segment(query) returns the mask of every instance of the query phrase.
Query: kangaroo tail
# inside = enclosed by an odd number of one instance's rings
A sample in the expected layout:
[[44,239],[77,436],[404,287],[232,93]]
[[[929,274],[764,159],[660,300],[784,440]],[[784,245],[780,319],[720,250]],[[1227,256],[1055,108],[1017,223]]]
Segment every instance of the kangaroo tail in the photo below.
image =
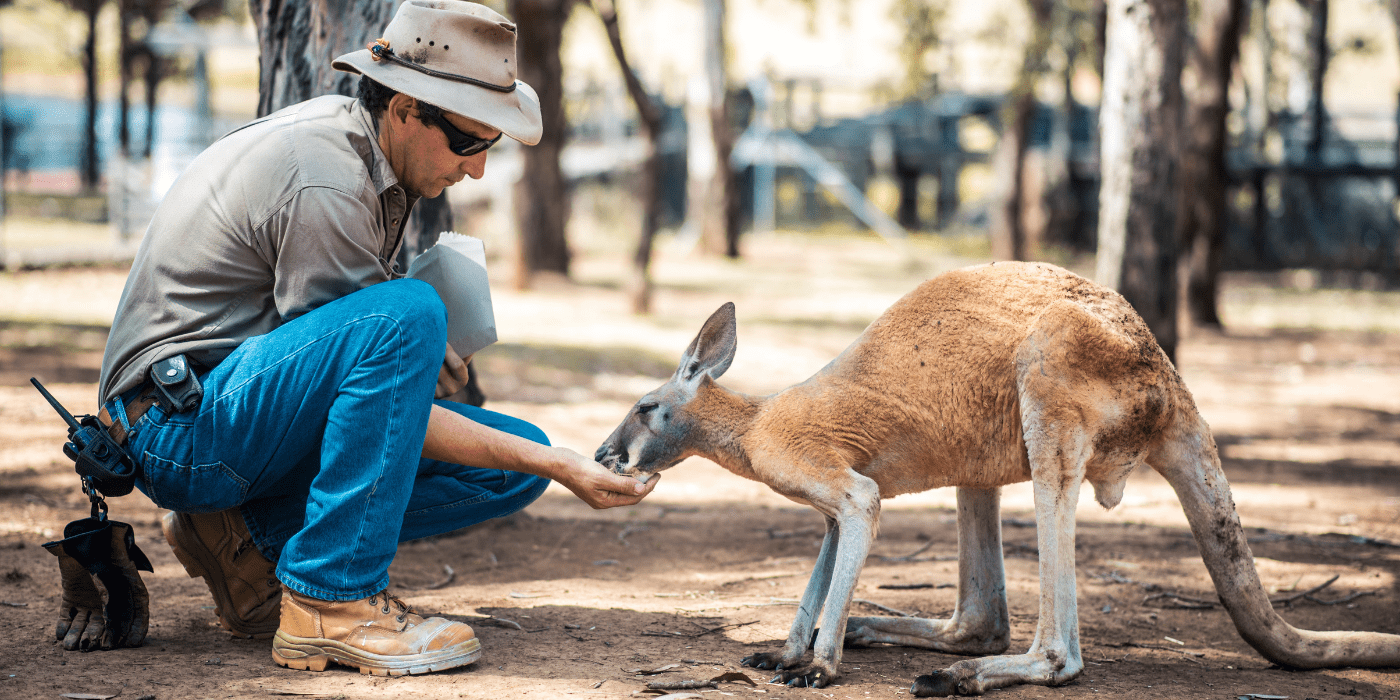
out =
[[1297,629],[1282,619],[1275,611],[1262,586],[1209,429],[1192,406],[1178,407],[1180,418],[1170,429],[1155,459],[1149,460],[1153,467],[1166,478],[1178,495],[1201,553],[1221,601],[1244,640],[1269,660],[1281,666],[1304,669],[1348,666],[1359,667],[1400,667],[1400,635],[1357,631],[1312,631]]

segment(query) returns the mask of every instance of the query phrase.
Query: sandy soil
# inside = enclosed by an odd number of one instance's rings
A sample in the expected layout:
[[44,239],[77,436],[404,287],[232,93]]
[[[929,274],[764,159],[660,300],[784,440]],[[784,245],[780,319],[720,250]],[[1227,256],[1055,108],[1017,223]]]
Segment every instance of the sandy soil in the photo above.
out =
[[[780,647],[821,538],[821,517],[699,459],[668,472],[654,495],[637,508],[593,512],[556,486],[522,514],[404,546],[391,571],[396,592],[417,607],[472,623],[483,640],[485,657],[468,668],[426,676],[382,680],[337,667],[320,674],[282,669],[270,662],[268,641],[234,641],[217,626],[204,583],[186,577],[159,533],[160,511],[138,494],[111,501],[112,517],[132,523],[156,570],[144,578],[153,596],[151,637],[142,648],[94,653],[65,652],[52,640],[58,569],[40,545],[88,509],[68,464],[58,452],[64,428],[26,380],[39,373],[69,406],[90,411],[104,331],[75,285],[116,296],[123,270],[83,269],[5,275],[0,288],[44,307],[42,316],[15,306],[0,312],[0,619],[0,698],[53,698],[65,693],[115,694],[123,698],[394,697],[631,697],[651,680],[705,679],[740,670],[759,685],[726,682],[701,697],[882,698],[905,696],[912,677],[957,662],[957,656],[893,647],[847,649],[836,686],[818,690],[765,685],[768,674],[737,665],[743,655]],[[1303,628],[1400,631],[1400,502],[1400,338],[1394,293],[1318,298],[1239,276],[1227,291],[1226,318],[1287,318],[1293,309],[1336,322],[1324,331],[1236,325],[1225,335],[1196,334],[1182,346],[1179,366],[1216,433],[1263,581],[1278,597],[1340,576],[1319,598],[1360,597],[1332,606],[1301,600],[1279,610]],[[513,293],[503,279],[494,292],[502,341],[478,356],[491,408],[534,420],[558,443],[590,453],[637,397],[662,381],[703,319],[725,299],[738,302],[740,350],[725,385],[764,394],[801,380],[830,359],[888,304],[926,276],[967,263],[924,244],[902,253],[876,241],[771,236],[752,240],[744,263],[704,260],[664,246],[655,270],[661,282],[654,317],[630,317],[622,291],[621,245],[579,256],[575,282]],[[1400,671],[1345,669],[1293,673],[1270,665],[1241,641],[1223,611],[1175,608],[1148,598],[1150,585],[1209,600],[1214,593],[1174,496],[1157,475],[1135,473],[1121,506],[1107,513],[1086,497],[1078,513],[1079,618],[1087,668],[1075,682],[1061,688],[1019,687],[993,693],[1012,698],[1232,698],[1249,693],[1316,699],[1400,697]],[[857,589],[856,614],[884,614],[872,604],[923,615],[947,616],[955,604],[953,492],[947,489],[886,501],[879,538]],[[1005,488],[1003,517],[1014,652],[1025,651],[1033,638],[1037,604],[1035,533],[1028,485]],[[1336,304],[1346,304],[1331,316],[1307,305]],[[893,560],[932,544],[916,561]],[[881,588],[890,585],[931,584],[913,591]]]

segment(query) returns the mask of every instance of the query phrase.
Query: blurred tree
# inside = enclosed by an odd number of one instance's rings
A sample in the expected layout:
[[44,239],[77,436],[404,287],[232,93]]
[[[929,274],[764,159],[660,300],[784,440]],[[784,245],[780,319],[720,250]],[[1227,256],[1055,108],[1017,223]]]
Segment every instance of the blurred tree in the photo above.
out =
[[1311,94],[1308,105],[1311,127],[1307,150],[1309,159],[1316,161],[1320,160],[1328,119],[1324,101],[1325,79],[1331,56],[1327,35],[1330,10],[1329,0],[1304,0],[1304,6],[1309,10],[1311,17],[1308,40],[1311,53],[1309,66]]
[[[118,23],[119,100],[118,127],[119,146],[124,156],[131,152],[130,111],[130,89],[139,65],[144,64],[145,104],[147,110],[146,129],[143,156],[150,157],[153,137],[155,101],[159,83],[168,70],[167,61],[158,55],[146,41],[149,31],[159,21],[171,4],[169,0],[118,0]],[[189,11],[198,19],[203,17],[205,4],[192,7]]]
[[942,36],[941,25],[947,16],[948,0],[895,0],[891,8],[890,15],[896,26],[905,28],[900,43],[898,54],[905,73],[902,82],[896,93],[897,100],[919,100],[931,98],[938,91],[937,74],[930,68],[935,54],[942,46]]
[[[326,94],[354,96],[359,76],[333,69],[331,60],[344,53],[363,48],[379,36],[397,8],[398,0],[249,0],[249,9],[257,27],[260,56],[258,116],[264,116],[292,104]],[[401,270],[420,252],[435,243],[440,233],[453,227],[452,215],[446,193],[434,198],[420,199],[405,226],[404,239],[397,262]],[[469,363],[470,380],[463,392],[448,398],[481,406],[486,400],[477,381],[474,363]]]
[[[938,74],[932,69],[937,51],[943,46],[941,26],[947,15],[949,0],[895,0],[890,11],[890,17],[897,27],[905,28],[898,51],[899,58],[904,70],[902,82],[894,92],[895,99],[902,101],[920,101],[933,98],[939,91]],[[899,201],[896,211],[897,222],[909,231],[919,231],[922,227],[918,203],[918,184],[923,173],[920,164],[907,162],[904,158],[896,157],[891,165],[899,187]],[[945,164],[938,167],[940,193],[938,211],[939,222],[947,221],[949,212],[956,206],[956,183],[944,181],[949,174],[956,172],[958,166]]]
[[705,79],[708,98],[709,125],[714,147],[715,166],[711,181],[696,200],[694,193],[687,210],[699,218],[701,229],[701,244],[704,251],[739,258],[740,208],[737,174],[729,164],[736,137],[730,123],[730,105],[727,68],[727,48],[725,36],[726,0],[702,0]]
[[1028,255],[1025,223],[1023,219],[1026,152],[1037,107],[1036,85],[1045,70],[1045,59],[1052,40],[1054,0],[1026,0],[1031,14],[1032,37],[1024,48],[1021,69],[1002,109],[1003,130],[994,157],[996,182],[990,233],[992,257],[999,260],[1026,260]]
[[628,61],[623,44],[615,5],[612,0],[593,0],[592,4],[604,25],[612,48],[647,139],[647,152],[640,174],[640,198],[643,204],[641,229],[633,258],[633,271],[628,290],[633,312],[639,314],[649,313],[652,294],[652,287],[649,271],[654,238],[659,225],[661,210],[661,157],[659,145],[663,123],[661,108],[647,92]]
[[523,174],[516,186],[515,209],[519,238],[515,284],[520,289],[528,288],[537,274],[544,272],[568,276],[570,257],[565,230],[569,212],[569,194],[560,163],[560,155],[567,138],[567,126],[563,103],[561,49],[563,30],[573,7],[573,0],[511,0],[511,12],[517,24],[517,49],[520,79],[535,88],[539,97],[543,123],[543,135],[538,145],[523,149]]
[[1173,359],[1177,343],[1177,260],[1178,250],[1176,214],[1180,194],[1176,189],[1181,117],[1181,76],[1185,38],[1185,0],[1109,0],[1104,61],[1104,81],[1100,112],[1101,183],[1097,276],[1100,282],[1120,291],[1141,315],[1168,356]]
[[96,115],[98,106],[97,97],[97,64],[96,49],[97,17],[105,0],[62,0],[65,4],[85,17],[87,31],[81,58],[85,84],[85,111],[79,171],[79,182],[86,192],[94,192],[99,184],[101,166],[97,149]]
[[1227,132],[1226,119],[1230,110],[1229,87],[1240,45],[1244,0],[1200,0],[1195,27],[1195,40],[1187,50],[1186,64],[1195,79],[1183,81],[1185,110],[1179,179],[1181,203],[1180,208],[1181,274],[1185,318],[1194,324],[1216,328],[1221,326],[1217,305],[1219,275],[1223,258],[1226,227],[1228,175],[1226,165]]

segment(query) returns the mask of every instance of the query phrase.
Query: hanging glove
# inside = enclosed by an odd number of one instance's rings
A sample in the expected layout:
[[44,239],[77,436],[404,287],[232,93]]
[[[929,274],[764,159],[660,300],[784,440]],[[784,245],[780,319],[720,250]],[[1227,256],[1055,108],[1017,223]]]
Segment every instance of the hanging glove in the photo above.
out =
[[52,542],[43,546],[59,559],[62,589],[62,594],[56,627],[56,638],[62,641],[64,650],[79,649],[85,651],[100,648],[105,631],[104,601],[89,572],[73,558],[66,553],[61,542]]
[[[130,525],[100,517],[90,517],[66,525],[64,540],[44,544],[45,548],[60,558],[63,592],[56,633],[63,640],[65,649],[110,649],[125,646],[134,647],[143,644],[149,625],[149,596],[137,570],[153,571],[152,565],[136,544]],[[93,578],[106,589],[107,599],[104,607]]]

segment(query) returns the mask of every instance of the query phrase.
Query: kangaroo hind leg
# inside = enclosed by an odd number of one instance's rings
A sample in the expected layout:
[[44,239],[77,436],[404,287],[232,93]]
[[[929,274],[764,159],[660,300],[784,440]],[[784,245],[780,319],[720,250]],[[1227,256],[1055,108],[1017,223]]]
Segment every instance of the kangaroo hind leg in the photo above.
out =
[[957,524],[959,564],[958,602],[952,616],[946,620],[909,617],[853,617],[848,620],[846,645],[856,646],[880,643],[931,649],[950,653],[983,655],[1003,653],[1009,646],[1009,613],[1007,605],[999,504],[1000,487],[982,488],[958,487],[957,492],[958,516]]
[[1103,385],[1087,377],[1079,363],[1084,341],[1076,336],[1093,330],[1098,320],[1072,304],[1063,304],[1050,308],[1017,352],[1017,372],[1023,440],[1031,470],[1036,515],[1040,583],[1039,616],[1035,637],[1027,653],[965,660],[916,680],[911,690],[916,696],[944,696],[952,694],[982,694],[991,689],[1018,684],[1059,685],[1074,679],[1083,669],[1078,630],[1075,570],[1075,514],[1080,491],[1102,427],[1102,416],[1113,409],[1104,403]]

